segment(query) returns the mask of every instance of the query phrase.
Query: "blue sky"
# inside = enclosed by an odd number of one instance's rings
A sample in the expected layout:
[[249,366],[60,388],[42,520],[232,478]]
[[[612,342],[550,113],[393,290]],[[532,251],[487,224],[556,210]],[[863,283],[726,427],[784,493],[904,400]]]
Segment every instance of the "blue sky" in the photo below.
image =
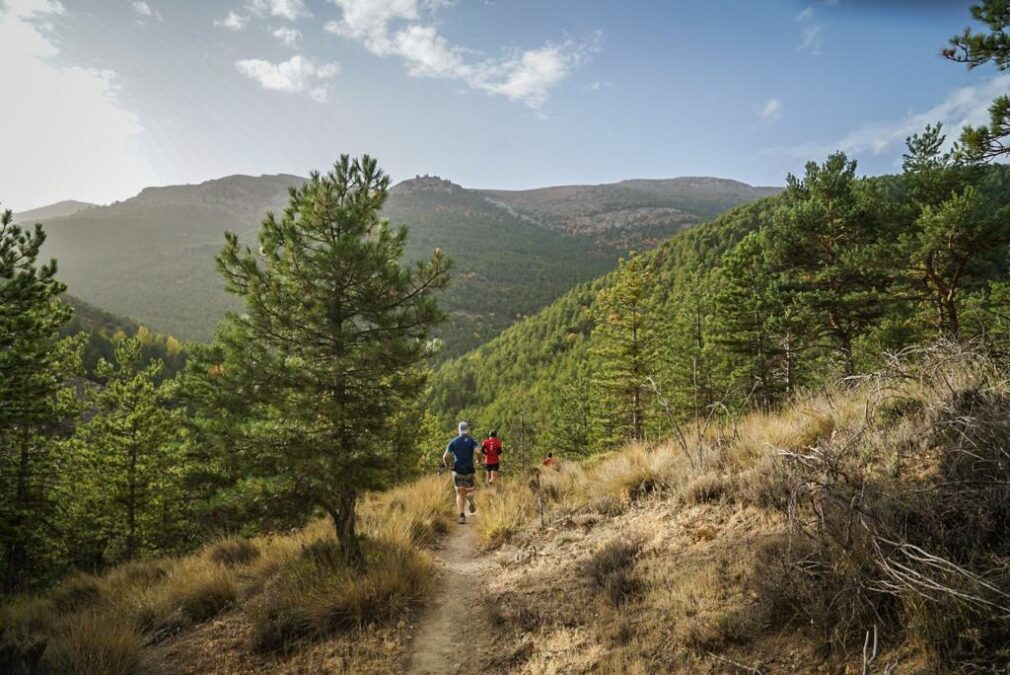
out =
[[19,210],[69,198],[105,203],[130,196],[146,185],[195,182],[233,173],[305,173],[328,167],[341,152],[374,154],[396,181],[419,173],[438,174],[470,187],[517,188],[647,177],[714,175],[759,184],[783,184],[785,175],[837,148],[851,153],[866,174],[895,171],[906,136],[931,121],[945,121],[950,128],[981,119],[992,96],[1010,90],[1010,77],[987,67],[970,72],[937,56],[949,37],[969,24],[968,2],[920,0],[695,0],[639,1],[542,0],[0,0],[0,153],[0,202]]

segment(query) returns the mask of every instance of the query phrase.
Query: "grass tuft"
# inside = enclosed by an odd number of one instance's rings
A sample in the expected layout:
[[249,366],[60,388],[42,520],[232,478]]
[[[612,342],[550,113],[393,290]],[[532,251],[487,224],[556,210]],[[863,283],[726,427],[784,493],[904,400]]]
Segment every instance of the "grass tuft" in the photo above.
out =
[[111,616],[89,610],[76,614],[62,622],[50,640],[42,656],[43,671],[70,675],[134,675],[147,671],[140,635],[132,626]]
[[233,537],[225,537],[210,545],[206,551],[207,558],[220,564],[229,566],[246,565],[260,557],[260,551],[256,544],[245,538]]

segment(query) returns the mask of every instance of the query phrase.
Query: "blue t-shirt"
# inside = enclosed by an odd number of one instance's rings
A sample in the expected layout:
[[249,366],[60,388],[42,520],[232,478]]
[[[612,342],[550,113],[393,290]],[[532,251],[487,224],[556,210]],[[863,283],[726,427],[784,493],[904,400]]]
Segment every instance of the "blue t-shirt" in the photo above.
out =
[[475,473],[473,461],[474,452],[479,445],[473,438],[468,435],[460,435],[453,439],[447,446],[447,451],[454,456],[453,471],[459,474],[467,475]]

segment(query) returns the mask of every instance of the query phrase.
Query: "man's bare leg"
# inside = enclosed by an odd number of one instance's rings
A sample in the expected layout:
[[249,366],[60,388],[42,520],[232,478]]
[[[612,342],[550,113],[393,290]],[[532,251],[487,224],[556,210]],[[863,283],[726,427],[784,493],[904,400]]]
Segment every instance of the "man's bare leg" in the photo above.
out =
[[457,512],[461,515],[465,514],[466,498],[466,488],[456,488],[456,498]]

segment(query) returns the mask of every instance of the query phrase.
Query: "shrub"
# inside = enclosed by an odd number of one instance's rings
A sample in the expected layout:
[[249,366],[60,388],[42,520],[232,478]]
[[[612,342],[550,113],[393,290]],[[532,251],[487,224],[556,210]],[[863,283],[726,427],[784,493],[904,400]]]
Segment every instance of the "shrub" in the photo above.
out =
[[145,663],[140,636],[130,624],[113,615],[103,614],[88,610],[66,619],[51,638],[42,658],[43,667],[48,672],[70,675],[135,675],[145,670]]
[[489,547],[496,547],[510,540],[514,534],[529,522],[537,511],[536,499],[532,492],[525,484],[510,484],[490,493],[481,495],[481,515],[477,522],[477,530],[484,544]]
[[170,563],[162,559],[154,560],[141,560],[124,563],[111,571],[108,577],[109,585],[116,588],[117,592],[121,587],[137,587],[146,588],[161,582],[169,575]]
[[230,569],[199,557],[180,560],[175,564],[165,581],[140,593],[136,593],[127,601],[127,606],[137,626],[145,630],[174,631],[189,622],[201,623],[212,618],[236,602],[239,592],[238,585]]
[[585,566],[585,571],[594,587],[606,593],[613,604],[617,605],[622,603],[640,589],[640,583],[630,575],[641,547],[641,541],[637,539],[617,539],[608,543],[591,556]]
[[766,454],[751,468],[739,474],[735,483],[734,498],[739,503],[766,509],[777,509],[786,510],[792,489],[786,468],[782,460],[774,455]]
[[227,537],[221,539],[208,547],[206,556],[213,561],[228,566],[245,565],[260,557],[260,551],[254,543],[245,538],[233,537]]
[[735,484],[732,477],[708,473],[697,477],[691,480],[680,489],[679,495],[681,503],[690,504],[696,504],[708,502],[717,502],[725,498],[733,497]]
[[37,672],[39,661],[47,645],[45,632],[55,619],[51,603],[32,595],[16,599],[0,608],[0,672],[20,675]]
[[95,606],[101,603],[107,595],[108,586],[104,579],[89,574],[80,574],[65,581],[52,591],[50,598],[55,609],[60,613],[70,613]]
[[197,574],[185,580],[185,587],[175,586],[178,607],[186,617],[198,623],[209,620],[234,603],[238,595],[238,589],[232,576],[224,570],[199,570]]

